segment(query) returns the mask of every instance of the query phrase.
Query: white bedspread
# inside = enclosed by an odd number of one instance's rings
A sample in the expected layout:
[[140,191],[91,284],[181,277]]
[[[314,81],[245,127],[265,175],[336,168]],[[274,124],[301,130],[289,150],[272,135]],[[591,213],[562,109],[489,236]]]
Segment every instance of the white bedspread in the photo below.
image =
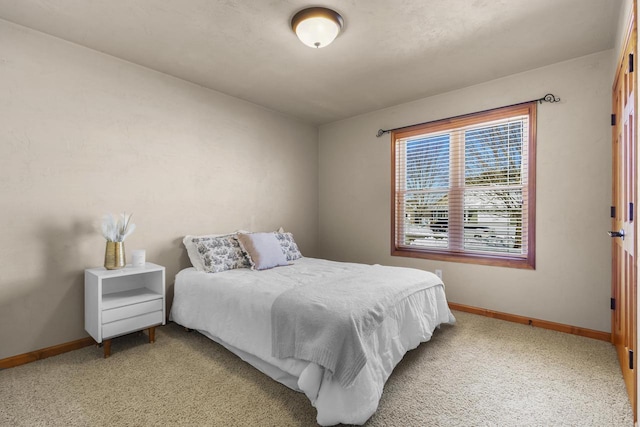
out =
[[[278,296],[288,290],[320,280],[340,280],[340,276],[371,267],[362,264],[340,263],[310,258],[301,258],[289,266],[260,271],[239,269],[213,274],[199,272],[192,268],[185,269],[176,275],[175,294],[170,319],[186,327],[201,331],[211,338],[219,342],[262,371],[291,388],[304,392],[318,411],[317,422],[322,425],[333,425],[338,423],[363,424],[376,410],[387,378],[406,352],[429,340],[435,328],[441,324],[456,322],[447,305],[443,285],[436,276],[427,271],[417,276],[436,285],[410,295],[397,304],[375,331],[366,338],[365,347],[367,362],[350,388],[343,388],[335,378],[316,364],[291,358],[279,359],[271,356],[271,306]],[[416,280],[416,270],[390,267],[400,275],[408,271],[407,280]]]

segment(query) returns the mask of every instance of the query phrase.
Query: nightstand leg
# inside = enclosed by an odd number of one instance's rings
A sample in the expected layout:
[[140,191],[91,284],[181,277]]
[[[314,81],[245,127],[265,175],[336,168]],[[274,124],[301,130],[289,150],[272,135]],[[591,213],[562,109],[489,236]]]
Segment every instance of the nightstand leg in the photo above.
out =
[[106,358],[110,357],[111,353],[111,339],[109,339],[103,341],[104,357],[105,358]]
[[155,326],[149,328],[149,343],[154,343],[155,341]]

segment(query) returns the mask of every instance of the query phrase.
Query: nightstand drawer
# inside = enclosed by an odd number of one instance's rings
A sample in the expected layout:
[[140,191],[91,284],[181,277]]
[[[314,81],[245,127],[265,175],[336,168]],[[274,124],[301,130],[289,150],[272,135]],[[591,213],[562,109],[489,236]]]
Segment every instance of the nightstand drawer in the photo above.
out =
[[162,298],[137,304],[132,304],[116,308],[105,310],[102,313],[102,323],[104,324],[137,316],[144,314],[162,310]]
[[149,313],[112,322],[103,325],[102,330],[102,340],[121,335],[164,323],[163,322],[163,311],[157,311],[155,312]]

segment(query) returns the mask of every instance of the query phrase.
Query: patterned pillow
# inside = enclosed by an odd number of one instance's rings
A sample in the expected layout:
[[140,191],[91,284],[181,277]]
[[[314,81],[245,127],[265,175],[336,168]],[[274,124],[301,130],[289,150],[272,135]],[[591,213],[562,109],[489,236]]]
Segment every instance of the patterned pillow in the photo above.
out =
[[239,230],[232,233],[224,233],[205,235],[186,235],[183,239],[183,243],[187,251],[188,256],[191,263],[198,271],[205,271],[204,267],[202,263],[201,257],[197,247],[196,241],[201,242],[201,241],[220,237],[224,237],[237,234],[238,233],[249,233],[249,231]]
[[278,232],[274,233],[280,244],[283,252],[285,254],[287,261],[292,261],[303,257],[293,237],[292,233],[288,232],[284,233]]
[[250,268],[251,266],[248,260],[241,249],[235,234],[216,237],[194,238],[192,240],[196,247],[205,271],[211,273],[215,273],[238,268]]

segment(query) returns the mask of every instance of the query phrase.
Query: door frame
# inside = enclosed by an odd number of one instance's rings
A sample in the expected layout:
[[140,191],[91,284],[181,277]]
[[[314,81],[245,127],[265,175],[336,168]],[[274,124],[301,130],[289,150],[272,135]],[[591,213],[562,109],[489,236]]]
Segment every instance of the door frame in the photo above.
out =
[[[612,96],[614,100],[618,81],[625,69],[628,63],[627,52],[630,43],[632,47],[634,69],[630,72],[633,88],[633,139],[632,143],[635,157],[633,162],[633,201],[638,203],[638,193],[639,177],[637,172],[640,156],[637,144],[639,126],[637,118],[638,97],[637,58],[637,0],[633,0],[631,13],[625,25],[624,37],[618,55],[612,90]],[[638,239],[640,227],[634,217],[631,231],[634,241],[632,252],[634,256],[634,261],[631,267],[633,296],[635,300],[632,311],[627,318],[634,325],[635,329],[632,344],[635,350],[639,349],[638,331],[640,327],[640,320],[637,315],[637,308],[640,304],[640,296],[637,291],[637,273]],[[633,390],[627,390],[631,397],[630,401],[634,415],[634,423],[637,427],[637,411],[640,401],[638,394],[637,362],[639,357],[633,354],[634,364],[632,371],[633,379]],[[611,325],[611,338],[612,344],[616,344],[615,316],[618,310],[612,310]],[[615,298],[614,285],[615,275],[619,273],[614,269],[614,252],[611,256],[612,262],[612,298]],[[616,162],[614,158],[612,165],[612,190],[616,190]],[[612,159],[615,155],[615,146],[617,138],[617,126],[613,126]],[[612,201],[617,210],[626,210],[626,206],[617,206],[618,200],[614,199],[616,193],[612,193]],[[616,352],[621,364],[624,364],[624,358],[620,358],[619,350],[616,346]],[[616,116],[616,122],[623,122],[625,118]],[[618,109],[615,104],[612,113],[616,114]],[[623,301],[615,301],[616,305],[625,303],[623,297]],[[612,244],[612,251],[615,250],[615,244]],[[613,225],[617,218],[612,218]],[[618,168],[623,166],[618,164]]]

